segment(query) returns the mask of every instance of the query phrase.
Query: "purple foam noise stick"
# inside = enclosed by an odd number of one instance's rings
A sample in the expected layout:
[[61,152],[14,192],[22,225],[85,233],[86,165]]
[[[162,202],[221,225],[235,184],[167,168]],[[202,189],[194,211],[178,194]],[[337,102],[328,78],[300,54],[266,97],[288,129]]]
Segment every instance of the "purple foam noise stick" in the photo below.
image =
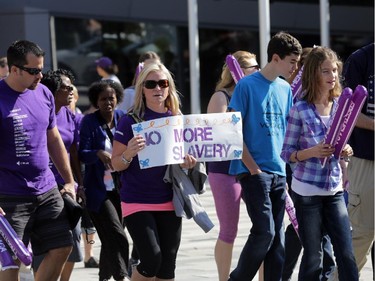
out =
[[300,98],[302,90],[302,82],[303,66],[302,66],[293,80],[292,84],[291,85],[292,94],[293,98],[293,102],[295,102]]
[[7,249],[4,242],[2,238],[0,236],[0,258],[1,270],[3,271],[8,269],[12,269],[19,268],[17,264],[14,261],[11,255]]
[[0,233],[3,238],[9,246],[13,252],[20,261],[27,266],[31,264],[32,260],[32,255],[21,240],[17,235],[14,230],[4,216],[0,214]]
[[139,74],[142,70],[144,66],[144,65],[143,61],[142,63],[139,63],[136,69],[135,76],[135,81],[136,81]]
[[234,56],[230,54],[226,56],[226,63],[232,76],[232,77],[236,84],[237,84],[240,79],[244,77],[244,74],[238,62]]
[[[334,146],[339,135],[344,118],[347,112],[352,94],[352,90],[348,87],[343,90],[343,91],[338,100],[338,103],[334,110],[333,115],[333,117],[332,117],[325,136],[324,141],[325,144],[330,144]],[[324,167],[328,159],[327,157],[320,159],[322,167]]]
[[355,90],[353,94],[348,107],[348,111],[344,118],[337,140],[335,144],[335,150],[334,155],[336,159],[339,159],[340,154],[343,149],[347,143],[352,132],[355,126],[356,121],[361,111],[362,107],[366,100],[368,95],[367,89],[363,85],[358,85]]
[[288,192],[289,191],[286,191],[285,208],[286,211],[289,217],[289,219],[293,226],[297,234],[297,236],[299,236],[298,229],[298,222],[296,216],[295,207],[294,209],[294,204]]

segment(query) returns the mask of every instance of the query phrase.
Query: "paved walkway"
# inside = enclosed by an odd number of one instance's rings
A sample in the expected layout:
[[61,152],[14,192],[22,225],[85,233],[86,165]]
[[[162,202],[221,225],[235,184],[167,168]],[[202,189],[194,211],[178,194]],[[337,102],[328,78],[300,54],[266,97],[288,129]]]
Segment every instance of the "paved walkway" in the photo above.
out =
[[[183,220],[183,229],[182,240],[177,260],[176,281],[217,281],[216,265],[214,259],[214,247],[218,232],[218,225],[211,191],[207,190],[205,194],[200,197],[202,202],[206,209],[211,219],[216,226],[210,232],[206,234],[195,224],[193,220]],[[244,204],[242,204],[238,238],[235,243],[232,267],[236,266],[242,247],[246,240],[251,224],[248,218]],[[70,281],[98,281],[98,269],[85,269],[82,262],[76,264]],[[370,259],[362,271],[361,281],[369,281],[373,279]],[[94,247],[96,257],[99,256],[100,241],[97,241]],[[298,273],[298,266],[293,275],[292,281],[296,281]],[[258,281],[258,278],[253,279]]]

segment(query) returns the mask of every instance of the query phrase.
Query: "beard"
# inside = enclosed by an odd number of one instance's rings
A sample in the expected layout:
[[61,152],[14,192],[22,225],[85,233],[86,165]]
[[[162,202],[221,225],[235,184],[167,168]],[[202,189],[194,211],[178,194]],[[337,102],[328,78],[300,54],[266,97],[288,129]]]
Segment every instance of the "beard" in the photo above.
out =
[[29,87],[26,87],[30,90],[35,90],[39,82],[39,80],[35,80]]

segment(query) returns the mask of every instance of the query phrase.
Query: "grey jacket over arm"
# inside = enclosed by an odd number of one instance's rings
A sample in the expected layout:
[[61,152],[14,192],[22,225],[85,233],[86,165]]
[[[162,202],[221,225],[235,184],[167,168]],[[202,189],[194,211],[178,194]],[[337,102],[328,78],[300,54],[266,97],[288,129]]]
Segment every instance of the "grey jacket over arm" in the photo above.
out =
[[205,183],[207,176],[204,164],[200,162],[193,168],[189,170],[188,174],[185,173],[178,164],[170,165],[168,167],[163,180],[166,182],[172,183],[173,187],[173,202],[175,209],[176,216],[189,219],[192,218],[206,233],[211,230],[214,226],[213,224],[201,203],[198,195],[201,194],[205,191]]

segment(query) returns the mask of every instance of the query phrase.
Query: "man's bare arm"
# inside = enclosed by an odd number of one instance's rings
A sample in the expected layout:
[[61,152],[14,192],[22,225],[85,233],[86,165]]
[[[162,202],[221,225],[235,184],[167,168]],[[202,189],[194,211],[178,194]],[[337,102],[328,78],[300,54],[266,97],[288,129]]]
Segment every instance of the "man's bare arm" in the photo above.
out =
[[253,158],[247,147],[245,143],[243,143],[243,155],[242,160],[245,165],[252,175],[258,174],[262,173],[262,171],[257,164]]
[[359,115],[356,123],[356,127],[369,130],[374,131],[374,127],[375,121],[374,119],[369,117],[362,113],[359,114],[361,115]]

